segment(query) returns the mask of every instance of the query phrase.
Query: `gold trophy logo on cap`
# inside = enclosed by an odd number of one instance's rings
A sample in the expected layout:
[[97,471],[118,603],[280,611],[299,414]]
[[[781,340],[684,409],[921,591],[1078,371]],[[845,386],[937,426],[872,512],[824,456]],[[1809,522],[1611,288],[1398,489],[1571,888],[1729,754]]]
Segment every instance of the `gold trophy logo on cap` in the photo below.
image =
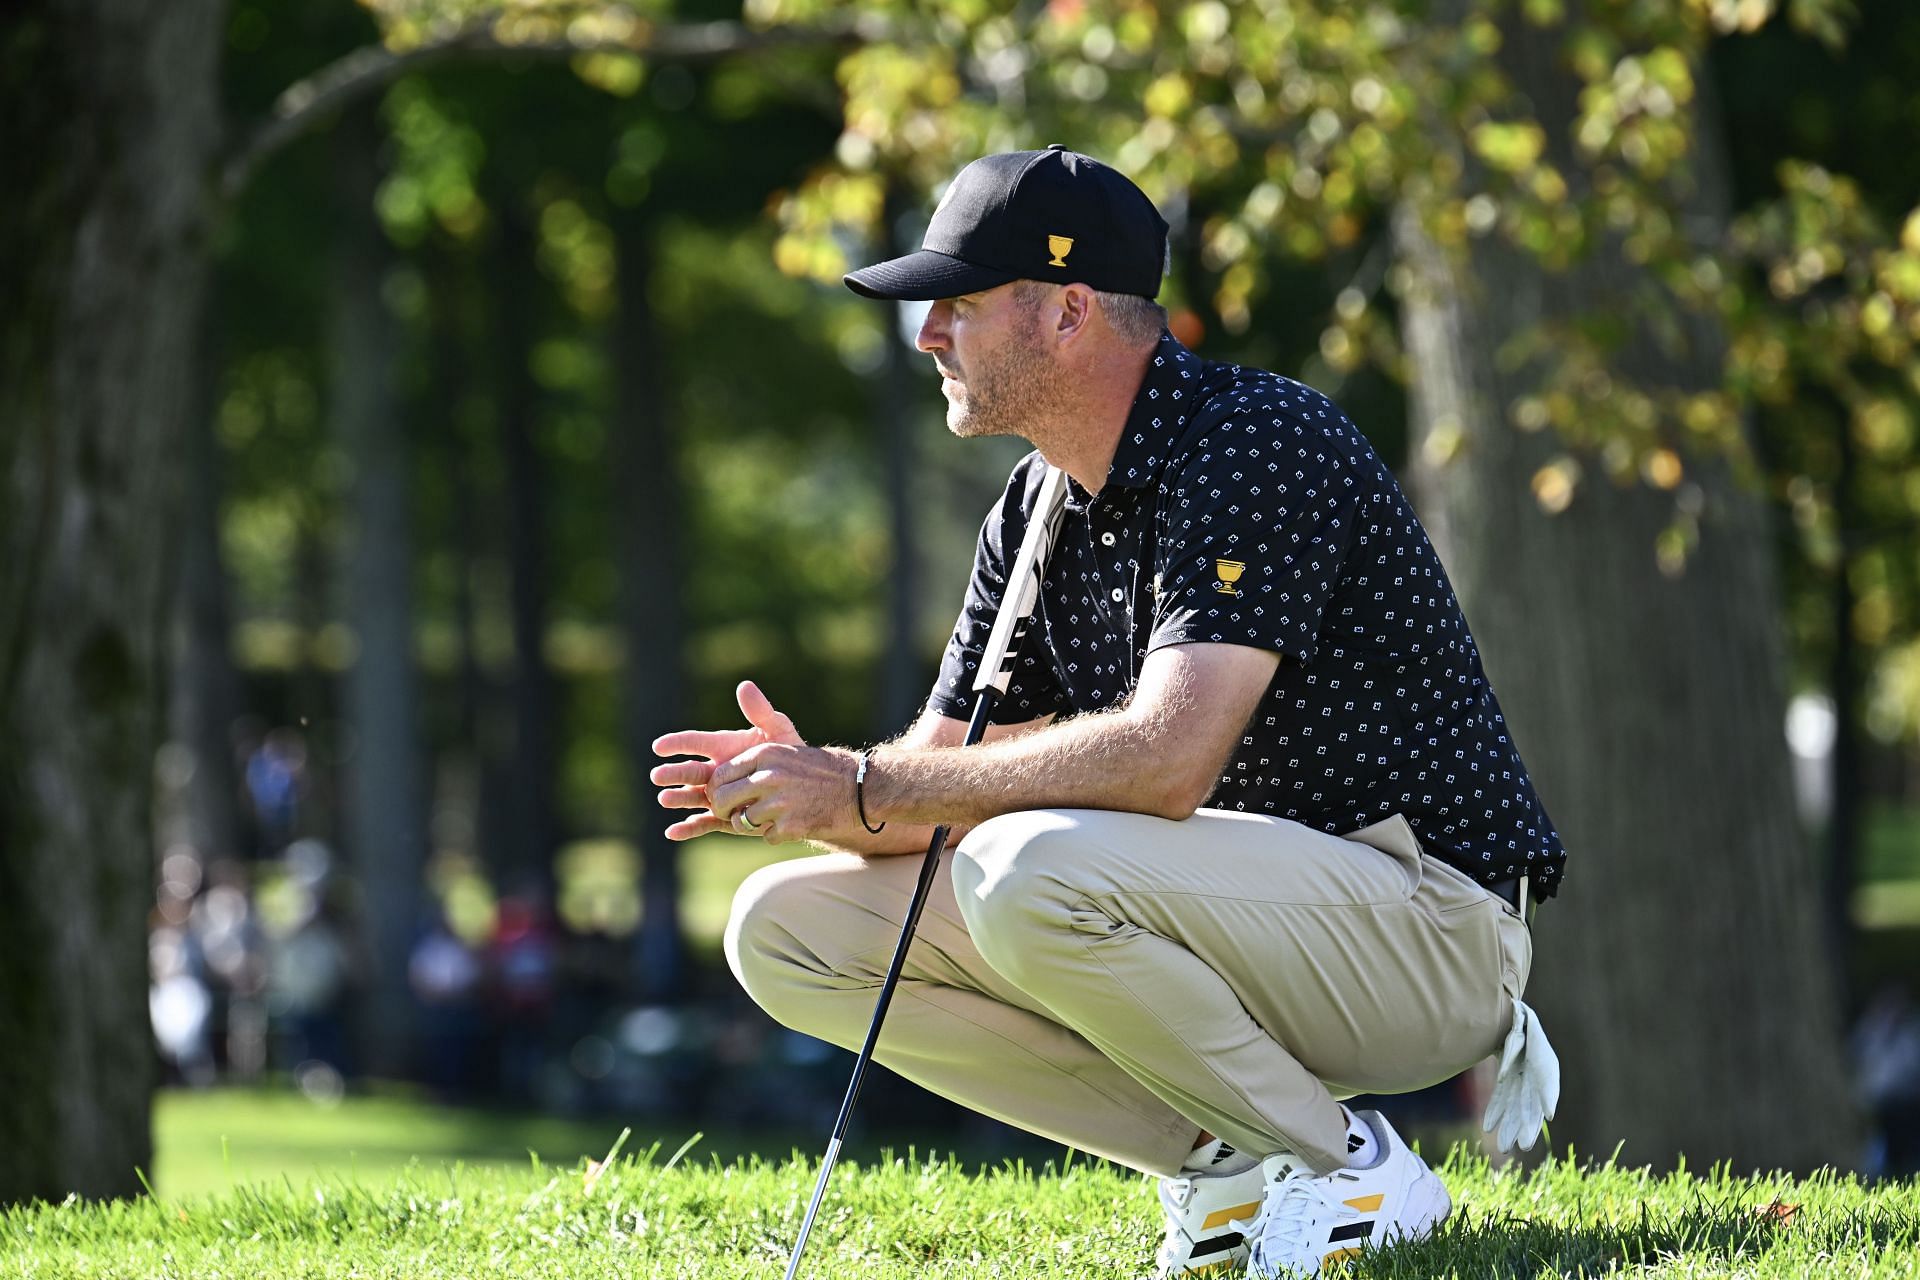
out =
[[1216,568],[1219,580],[1215,582],[1214,588],[1217,592],[1237,597],[1242,594],[1235,585],[1244,573],[1245,563],[1221,559],[1216,559]]
[[1048,265],[1065,268],[1067,264],[1064,259],[1072,248],[1074,241],[1071,237],[1055,235],[1048,235],[1048,247],[1053,256]]

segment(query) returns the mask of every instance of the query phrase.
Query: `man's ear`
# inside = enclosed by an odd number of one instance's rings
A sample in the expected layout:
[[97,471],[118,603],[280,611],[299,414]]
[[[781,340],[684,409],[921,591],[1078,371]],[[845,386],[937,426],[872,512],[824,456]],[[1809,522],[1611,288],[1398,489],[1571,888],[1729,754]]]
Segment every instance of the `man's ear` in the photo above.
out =
[[1083,284],[1071,283],[1063,287],[1057,301],[1056,340],[1060,345],[1065,345],[1085,335],[1089,330],[1096,307],[1093,291]]

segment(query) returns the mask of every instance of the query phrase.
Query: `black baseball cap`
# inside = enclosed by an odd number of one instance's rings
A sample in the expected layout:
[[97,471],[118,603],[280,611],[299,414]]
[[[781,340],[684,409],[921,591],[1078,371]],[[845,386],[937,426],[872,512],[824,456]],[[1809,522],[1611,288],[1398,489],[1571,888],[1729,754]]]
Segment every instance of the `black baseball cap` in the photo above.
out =
[[1156,297],[1166,261],[1168,225],[1144,193],[1131,180],[1097,161],[1055,143],[1045,150],[993,154],[971,162],[955,177],[936,209],[919,251],[851,272],[843,278],[849,288],[867,297],[902,300],[936,300],[977,292],[1021,279],[1086,284],[1100,291]]

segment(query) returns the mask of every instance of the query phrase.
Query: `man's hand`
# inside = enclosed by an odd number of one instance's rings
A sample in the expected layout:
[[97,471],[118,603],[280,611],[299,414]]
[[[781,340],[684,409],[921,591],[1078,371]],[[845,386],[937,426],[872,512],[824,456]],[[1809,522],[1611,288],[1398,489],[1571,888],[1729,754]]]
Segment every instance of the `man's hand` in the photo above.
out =
[[[658,765],[650,772],[650,781],[664,788],[657,799],[664,809],[698,811],[670,826],[665,835],[678,842],[720,830],[739,833],[730,822],[738,803],[729,808],[715,808],[709,793],[715,771],[753,749],[773,745],[794,748],[807,747],[789,717],[777,711],[752,681],[742,681],[735,694],[749,728],[717,731],[686,730],[668,733],[655,740],[652,748],[660,756],[694,756],[700,759]],[[751,819],[766,826],[756,811]]]
[[844,845],[856,840],[855,779],[859,757],[848,750],[771,742],[747,749],[715,769],[707,789],[713,814],[728,816],[745,812],[759,835],[772,845],[803,838]]

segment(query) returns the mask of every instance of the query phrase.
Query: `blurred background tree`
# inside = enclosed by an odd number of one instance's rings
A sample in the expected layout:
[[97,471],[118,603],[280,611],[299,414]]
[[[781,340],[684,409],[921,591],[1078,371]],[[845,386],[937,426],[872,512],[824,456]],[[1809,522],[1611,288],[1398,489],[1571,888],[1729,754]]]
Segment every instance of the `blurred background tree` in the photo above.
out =
[[[728,887],[763,853],[725,837],[672,848],[650,806],[648,742],[668,725],[732,723],[732,684],[752,675],[814,740],[875,740],[917,709],[958,601],[971,531],[1017,445],[942,445],[931,381],[906,342],[916,316],[848,296],[840,271],[916,243],[939,187],[974,154],[1064,140],[1133,174],[1170,216],[1175,332],[1205,353],[1294,373],[1337,397],[1409,483],[1455,577],[1524,752],[1575,857],[1568,893],[1541,914],[1538,994],[1571,1068],[1559,1138],[1641,1159],[1804,1165],[1852,1153],[1838,1027],[1920,953],[1913,762],[1920,707],[1913,342],[1920,337],[1920,189],[1896,139],[1912,133],[1920,24],[1901,4],[1676,0],[1647,5],[1182,3],[609,5],[247,1],[134,17],[100,1],[86,21],[35,8],[8,23],[0,141],[29,197],[3,211],[5,536],[17,574],[0,599],[0,991],[0,1198],[132,1192],[146,1146],[145,1008],[204,1012],[165,1057],[187,1079],[297,1068],[303,1083],[372,1073],[554,1106],[694,1113],[725,1071],[761,1069],[736,1030],[713,1031],[692,1068],[658,1068],[731,990],[712,953]],[[1791,759],[1780,726],[1792,692],[1803,757]]]

